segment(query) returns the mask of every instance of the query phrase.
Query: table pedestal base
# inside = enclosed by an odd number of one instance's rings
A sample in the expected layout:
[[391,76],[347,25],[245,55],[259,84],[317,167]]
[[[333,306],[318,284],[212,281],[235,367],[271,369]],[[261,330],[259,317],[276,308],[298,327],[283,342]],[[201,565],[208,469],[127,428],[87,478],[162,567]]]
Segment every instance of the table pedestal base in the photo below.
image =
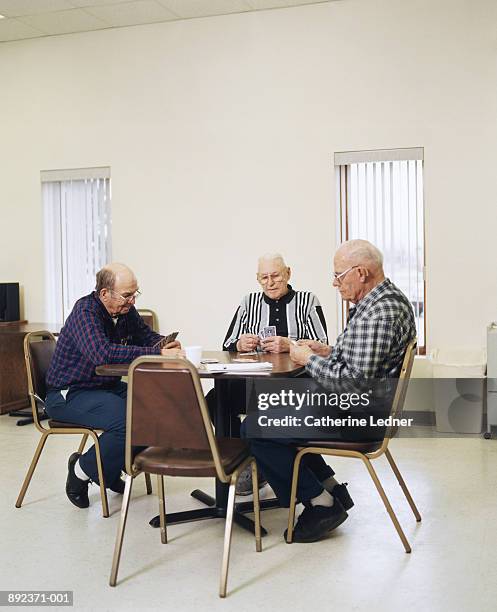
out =
[[[226,518],[226,507],[217,506],[215,498],[201,490],[197,489],[191,492],[191,496],[209,507],[205,508],[185,511],[166,514],[166,525],[216,518]],[[253,520],[244,515],[253,512],[253,501],[243,502],[235,503],[235,507],[233,519],[237,524],[251,533],[255,533],[255,525]],[[274,498],[260,501],[260,509],[262,510],[279,507],[279,503],[277,498]],[[158,514],[148,522],[152,527],[157,528],[161,525]],[[261,536],[267,535],[267,531],[261,525]]]

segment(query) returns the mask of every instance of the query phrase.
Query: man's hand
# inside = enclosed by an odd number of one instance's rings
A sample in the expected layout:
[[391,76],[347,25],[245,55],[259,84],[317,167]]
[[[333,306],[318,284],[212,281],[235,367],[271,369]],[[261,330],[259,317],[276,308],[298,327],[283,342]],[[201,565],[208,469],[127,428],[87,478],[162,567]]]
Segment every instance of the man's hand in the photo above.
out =
[[[161,351],[161,355],[171,358],[185,358],[185,351],[180,349],[181,348],[162,348]],[[179,344],[179,342],[173,342],[175,343],[170,343],[166,346],[168,346],[171,344]]]
[[314,354],[323,357],[328,357],[332,351],[332,347],[330,346],[315,340],[300,340],[296,343],[300,346],[306,346],[310,348]]
[[260,338],[253,334],[242,334],[237,342],[236,347],[239,352],[250,352],[255,350],[259,344]]
[[305,366],[308,362],[310,357],[314,354],[310,347],[304,345],[304,346],[292,344],[290,347],[290,358],[295,362],[301,365]]
[[275,336],[271,336],[266,338],[261,341],[261,346],[263,350],[269,353],[284,353],[290,351],[290,342],[289,338],[285,337]]
[[181,344],[179,341],[175,340],[175,341],[167,343],[163,348],[166,349],[172,349],[176,348],[181,349]]

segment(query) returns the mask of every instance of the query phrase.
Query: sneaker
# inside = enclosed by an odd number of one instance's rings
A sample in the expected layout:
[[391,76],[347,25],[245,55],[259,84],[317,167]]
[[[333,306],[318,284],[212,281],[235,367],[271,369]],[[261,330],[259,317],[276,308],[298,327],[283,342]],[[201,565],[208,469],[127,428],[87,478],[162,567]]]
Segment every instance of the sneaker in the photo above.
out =
[[75,464],[80,457],[80,453],[75,452],[69,457],[68,464],[68,474],[66,482],[66,494],[71,503],[80,508],[85,508],[89,507],[88,488],[89,484],[89,480],[85,481],[78,478],[75,473],[74,468]]
[[[236,495],[247,496],[253,494],[252,473],[252,467],[253,466],[249,465],[242,471],[238,479],[236,487]],[[264,479],[259,469],[258,471],[259,489],[263,488],[267,484],[267,480]]]
[[347,490],[348,483],[344,483],[333,486],[331,493],[335,500],[338,499],[341,504],[346,511],[350,510],[354,506],[354,502],[351,497]]
[[[330,507],[309,505],[305,507],[298,520],[294,528],[292,542],[305,543],[315,542],[321,539],[344,522],[349,517],[339,500],[335,498],[334,504]],[[287,529],[284,533],[285,542],[287,539]]]

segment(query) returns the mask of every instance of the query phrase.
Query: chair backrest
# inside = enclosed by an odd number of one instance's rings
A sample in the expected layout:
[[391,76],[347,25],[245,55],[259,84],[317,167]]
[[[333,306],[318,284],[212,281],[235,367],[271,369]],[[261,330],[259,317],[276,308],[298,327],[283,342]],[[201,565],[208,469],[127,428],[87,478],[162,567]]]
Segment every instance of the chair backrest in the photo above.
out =
[[128,376],[126,456],[126,471],[132,475],[132,457],[131,450],[133,446],[157,446],[165,448],[198,451],[207,451],[213,458],[218,478],[226,482],[227,478],[221,464],[217,445],[197,370],[189,361],[182,359],[171,359],[161,356],[143,356],[138,358],[131,364]]
[[149,309],[138,309],[137,311],[138,313],[144,321],[153,331],[158,332],[158,320],[157,316],[155,312]]
[[[390,416],[394,418],[399,418],[402,414],[403,408],[411,375],[417,344],[417,340],[415,339],[408,344],[404,357],[390,413]],[[398,429],[398,425],[388,426],[386,431],[383,446],[387,447],[389,438],[394,437]]]
[[29,393],[34,422],[38,429],[43,430],[39,420],[38,409],[38,404],[44,406],[47,391],[45,380],[49,365],[55,350],[56,343],[56,339],[50,332],[42,330],[28,333],[24,339],[24,352]]

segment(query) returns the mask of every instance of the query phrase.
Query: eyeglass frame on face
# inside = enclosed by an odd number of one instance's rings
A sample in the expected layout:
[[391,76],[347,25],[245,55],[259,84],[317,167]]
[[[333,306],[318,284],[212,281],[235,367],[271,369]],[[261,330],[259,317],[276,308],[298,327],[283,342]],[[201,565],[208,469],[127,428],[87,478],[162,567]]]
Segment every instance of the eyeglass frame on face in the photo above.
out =
[[334,272],[334,275],[333,282],[335,282],[339,285],[341,285],[343,279],[352,269],[360,267],[357,265],[353,265],[343,272],[341,273]]
[[140,297],[143,294],[138,290],[136,291],[132,294],[126,297],[109,288],[109,291],[114,294],[126,303],[130,303]]
[[283,282],[285,280],[284,275],[284,271],[278,273],[259,275],[261,274],[257,274],[257,278],[258,282],[262,285],[265,285],[271,280],[275,283]]

